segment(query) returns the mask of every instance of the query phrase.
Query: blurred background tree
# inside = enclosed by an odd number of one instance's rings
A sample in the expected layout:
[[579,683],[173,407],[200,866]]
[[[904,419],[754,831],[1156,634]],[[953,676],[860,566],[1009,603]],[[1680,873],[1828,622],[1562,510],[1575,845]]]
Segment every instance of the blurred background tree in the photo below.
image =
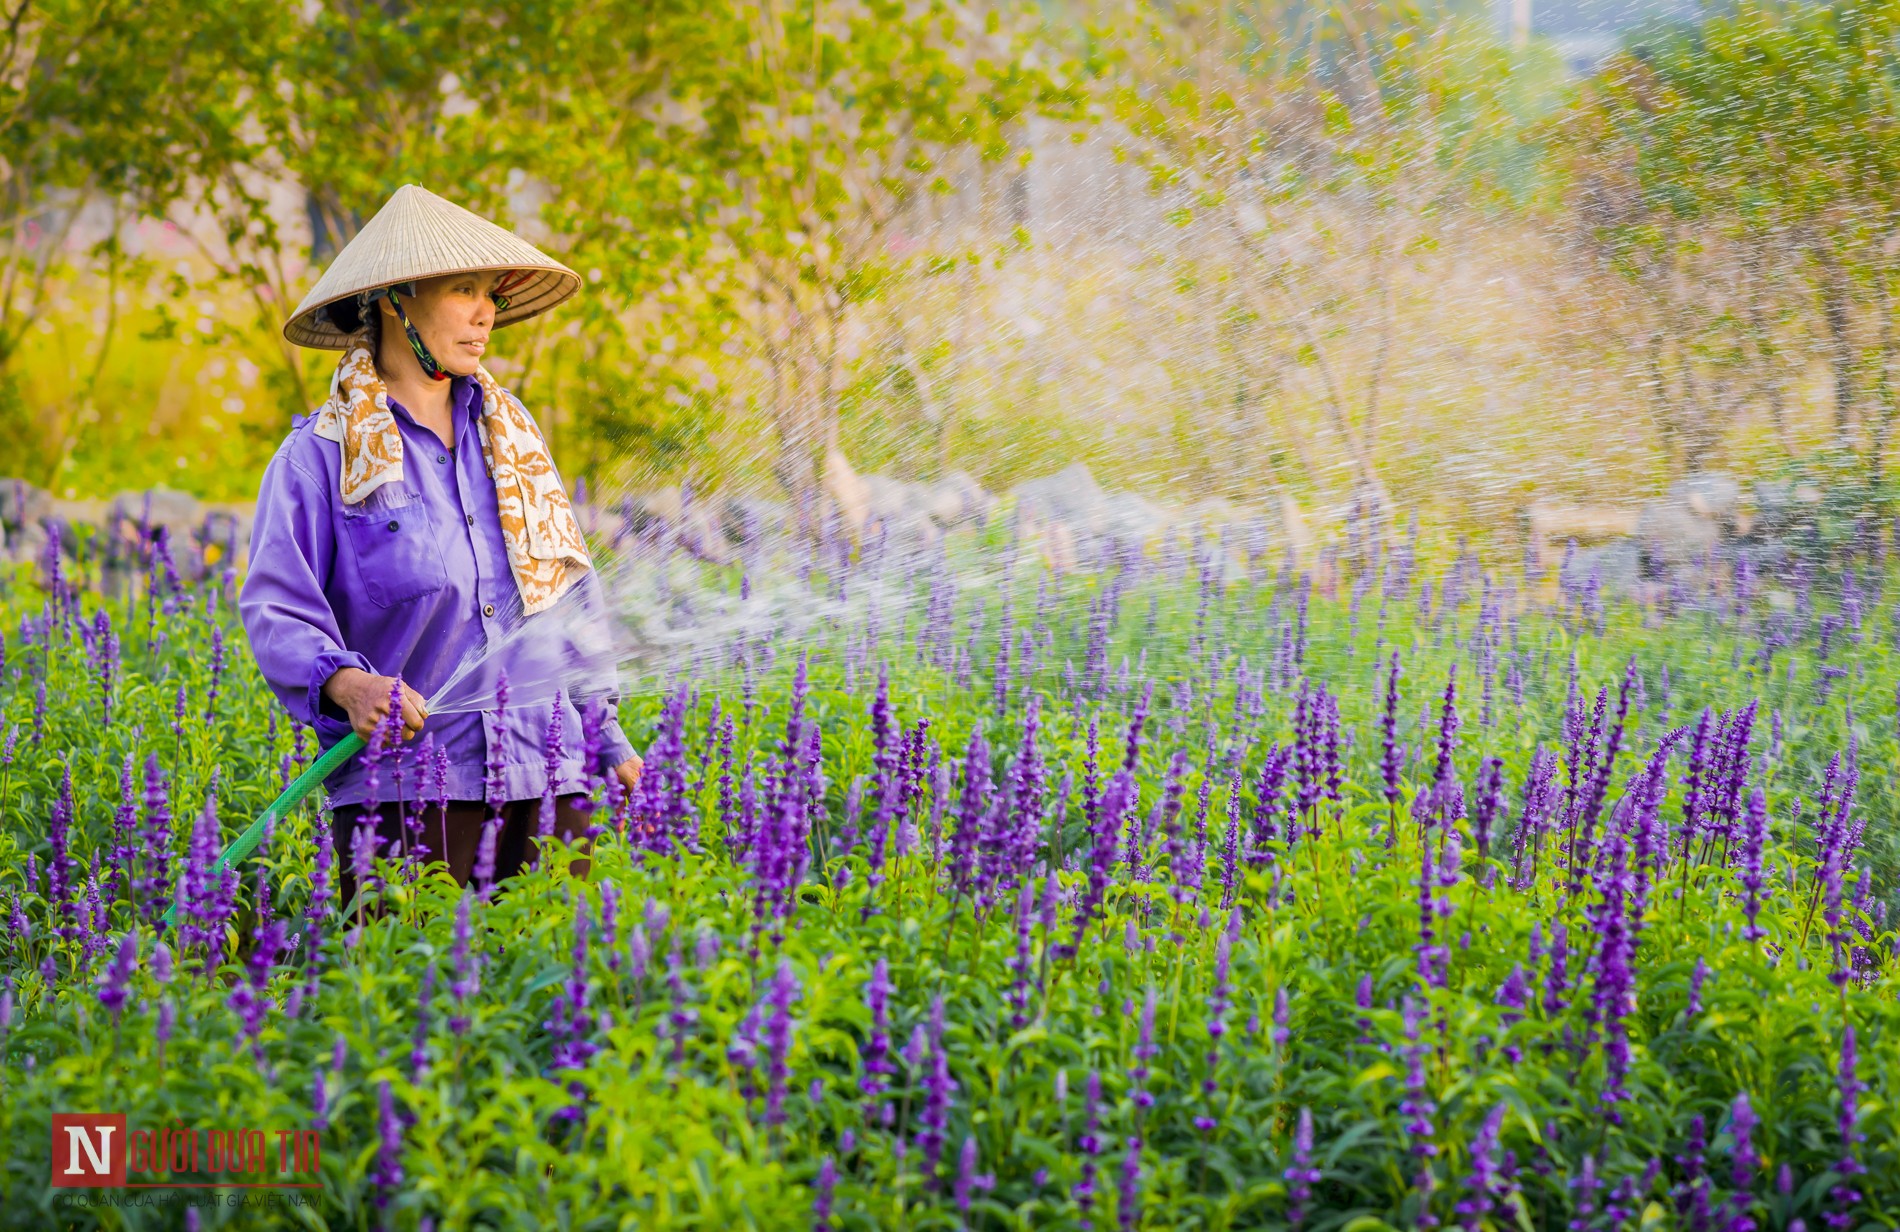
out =
[[323,395],[329,365],[282,343],[278,327],[324,263],[399,185],[414,181],[514,226],[583,273],[584,296],[505,335],[490,366],[534,407],[569,470],[608,490],[689,479],[796,491],[837,458],[919,479],[962,468],[995,487],[1081,459],[1115,485],[1252,502],[1272,492],[1324,509],[1375,496],[1489,534],[1503,510],[1544,495],[1609,502],[1646,495],[1697,469],[1763,473],[1844,450],[1873,491],[1883,491],[1893,442],[1895,0],[1738,5],[1702,19],[1636,29],[1591,64],[1533,29],[1514,46],[1508,13],[1454,4],[936,0],[485,0],[450,11],[392,0],[311,3],[22,5],[12,23],[4,141],[9,215],[0,280],[0,399],[24,477],[77,495],[166,480],[213,497],[246,497],[289,419]]
[[1900,118],[1896,53],[1900,8],[1885,0],[1850,0],[1833,6],[1749,4],[1696,23],[1645,32],[1593,82],[1560,142],[1574,181],[1579,222],[1590,228],[1605,263],[1638,289],[1635,309],[1620,318],[1647,369],[1657,429],[1676,464],[1694,470],[1715,461],[1729,427],[1753,410],[1773,426],[1777,442],[1790,456],[1804,452],[1788,423],[1804,355],[1817,356],[1827,371],[1829,431],[1820,448],[1854,455],[1872,488],[1882,486],[1895,418],[1895,281],[1900,272]]
[[[22,456],[57,474],[102,414],[97,401],[100,374],[120,333],[122,289],[149,280],[151,268],[128,254],[121,242],[121,225],[132,218],[159,216],[204,184],[257,157],[257,128],[250,120],[271,48],[250,42],[250,35],[271,26],[279,7],[268,0],[237,0],[212,6],[171,0],[13,0],[0,13],[0,201],[0,430]],[[15,366],[28,329],[50,318],[54,288],[80,262],[98,273],[103,284],[95,327],[71,341],[63,397],[43,403],[23,399]],[[103,232],[77,246],[69,242],[88,209],[104,216]]]

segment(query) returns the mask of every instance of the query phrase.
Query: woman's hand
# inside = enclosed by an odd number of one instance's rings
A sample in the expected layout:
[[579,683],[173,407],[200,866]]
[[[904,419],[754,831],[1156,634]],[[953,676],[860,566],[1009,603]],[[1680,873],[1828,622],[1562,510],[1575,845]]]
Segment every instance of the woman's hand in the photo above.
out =
[[[348,714],[352,729],[366,741],[388,718],[391,687],[397,682],[393,677],[372,674],[357,668],[347,666],[338,669],[324,684],[323,693]],[[426,701],[405,682],[402,686],[401,716],[404,727],[403,740],[413,739],[420,731],[427,717]]]
[[613,774],[624,790],[630,795],[636,789],[643,767],[643,760],[637,754],[631,756],[624,762],[614,768]]

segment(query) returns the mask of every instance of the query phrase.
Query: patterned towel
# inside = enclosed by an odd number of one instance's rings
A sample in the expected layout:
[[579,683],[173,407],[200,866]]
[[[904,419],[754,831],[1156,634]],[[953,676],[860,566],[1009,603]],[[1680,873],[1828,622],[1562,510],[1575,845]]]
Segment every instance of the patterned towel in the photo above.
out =
[[[484,367],[474,374],[484,394],[478,425],[487,471],[496,484],[503,538],[527,615],[550,608],[592,563],[582,534],[541,435],[519,401],[501,387]],[[387,390],[366,347],[355,346],[345,352],[334,374],[329,399],[316,411],[315,433],[342,446],[341,486],[344,502],[355,505],[385,483],[403,478],[403,442],[387,400]]]

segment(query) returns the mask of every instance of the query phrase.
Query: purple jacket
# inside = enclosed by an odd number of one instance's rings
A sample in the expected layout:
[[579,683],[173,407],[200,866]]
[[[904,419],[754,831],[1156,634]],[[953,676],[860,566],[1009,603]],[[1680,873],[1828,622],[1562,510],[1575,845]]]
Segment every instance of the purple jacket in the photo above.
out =
[[[320,692],[328,677],[343,665],[401,678],[425,698],[432,696],[466,655],[505,635],[519,606],[500,526],[495,488],[484,463],[478,428],[479,385],[457,376],[451,385],[452,451],[392,398],[389,403],[404,443],[404,479],[384,484],[357,506],[345,506],[340,489],[341,446],[314,433],[314,417],[299,420],[269,463],[262,481],[239,609],[262,675],[295,717],[314,727],[325,749],[349,733],[348,715]],[[431,715],[423,729],[448,756],[447,795],[456,801],[485,799],[486,764],[492,747],[500,754],[503,801],[541,798],[547,786],[546,743],[554,703],[509,703],[499,723],[494,710]],[[434,778],[420,773],[420,734],[379,767],[378,802],[397,800],[395,774],[402,770],[402,798],[431,796]],[[562,696],[563,740],[557,793],[584,791],[582,718],[573,703]],[[359,751],[325,781],[332,807],[365,801],[365,754]],[[598,768],[604,773],[633,755],[616,715],[604,727]],[[599,604],[599,578],[589,569],[578,584],[584,600]],[[504,670],[516,645],[497,654]]]

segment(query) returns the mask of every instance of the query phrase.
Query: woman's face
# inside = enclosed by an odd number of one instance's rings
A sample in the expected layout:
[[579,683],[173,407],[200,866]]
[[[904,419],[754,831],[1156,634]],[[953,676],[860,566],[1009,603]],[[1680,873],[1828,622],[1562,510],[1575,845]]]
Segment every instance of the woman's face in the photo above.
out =
[[[403,308],[431,355],[443,369],[456,376],[472,375],[480,365],[497,312],[493,296],[496,285],[509,271],[486,271],[477,273],[462,273],[418,280],[415,298],[404,297]],[[379,299],[384,338],[403,343],[402,324],[387,301]]]

